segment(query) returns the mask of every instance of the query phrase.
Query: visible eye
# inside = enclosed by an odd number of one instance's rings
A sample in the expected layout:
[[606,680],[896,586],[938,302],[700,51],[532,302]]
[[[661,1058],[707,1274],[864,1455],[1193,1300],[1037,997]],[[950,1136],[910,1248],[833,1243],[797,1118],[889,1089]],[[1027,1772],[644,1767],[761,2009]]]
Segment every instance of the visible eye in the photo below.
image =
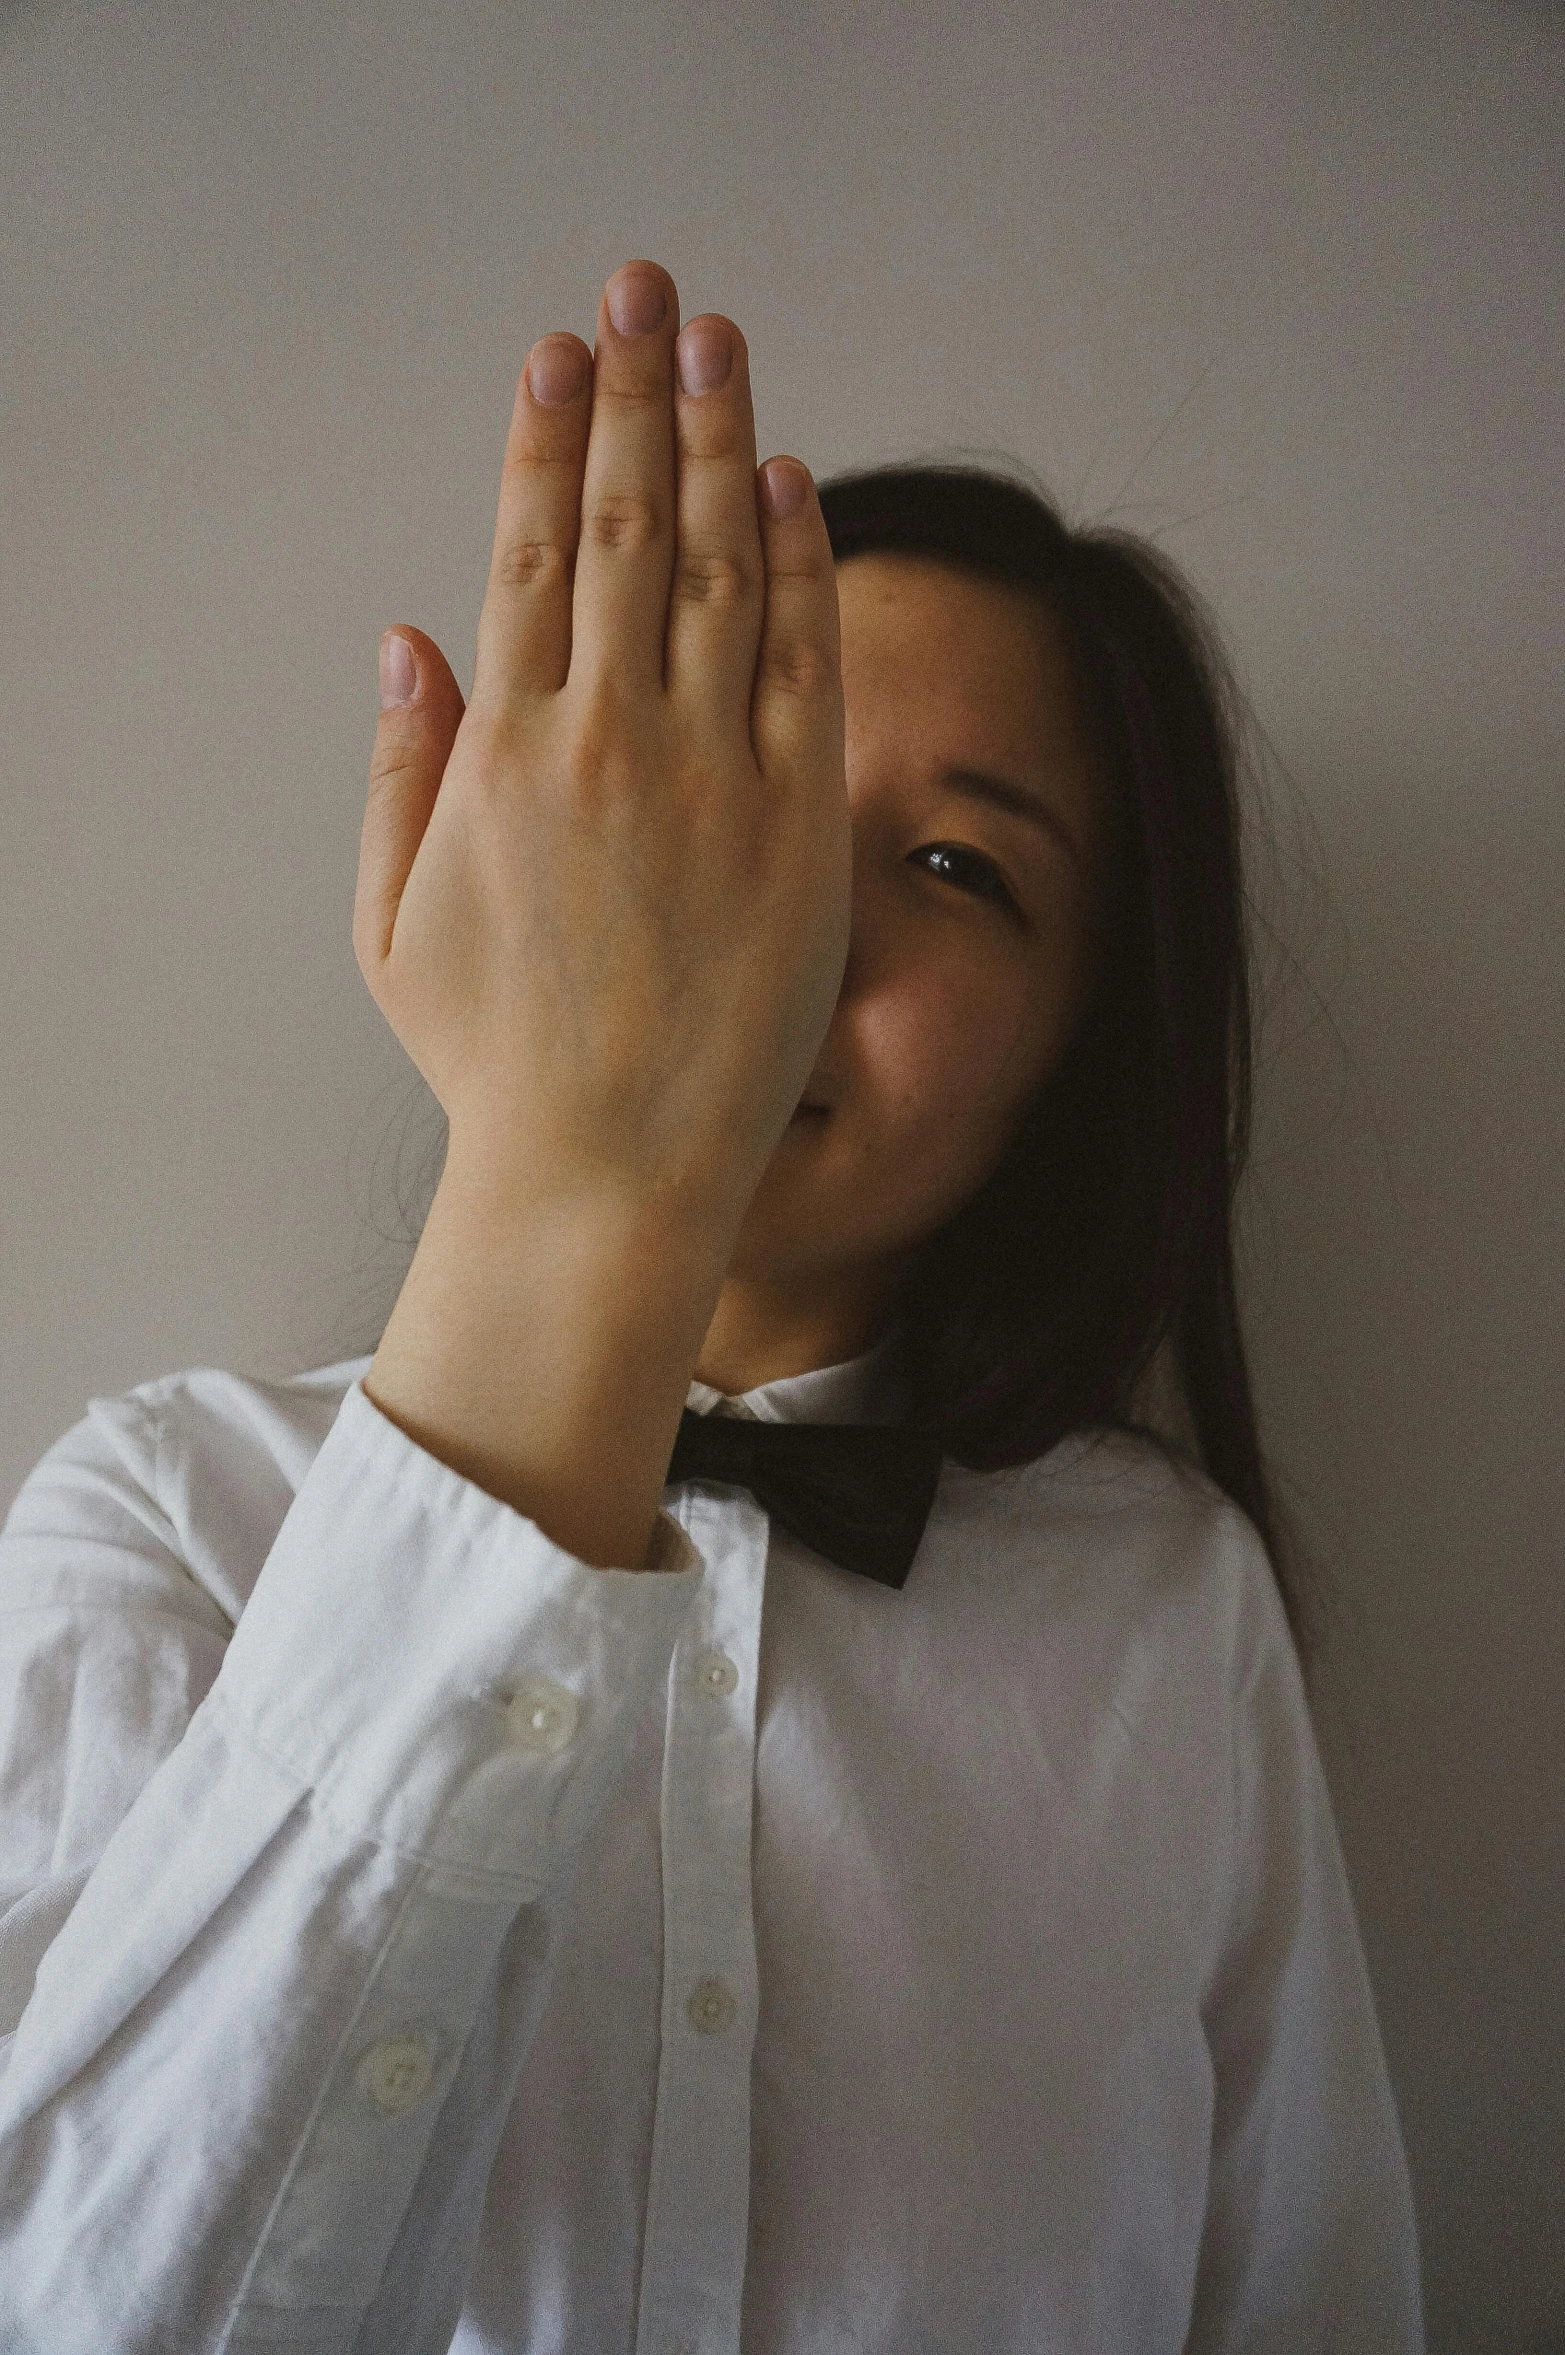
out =
[[956,880],[957,887],[976,897],[989,899],[998,905],[1015,909],[1016,903],[1000,871],[984,856],[964,846],[952,844],[930,844],[910,855],[919,859],[937,858],[977,876],[980,884]]

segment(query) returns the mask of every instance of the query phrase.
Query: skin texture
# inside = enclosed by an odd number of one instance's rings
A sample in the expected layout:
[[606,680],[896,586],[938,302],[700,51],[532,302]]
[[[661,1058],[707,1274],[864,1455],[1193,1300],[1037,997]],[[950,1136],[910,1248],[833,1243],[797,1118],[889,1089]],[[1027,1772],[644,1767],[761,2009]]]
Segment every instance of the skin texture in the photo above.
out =
[[[973,1195],[1003,1155],[1033,1094],[1064,1053],[1090,993],[1109,856],[1110,814],[1057,623],[1039,599],[922,559],[868,555],[837,568],[854,872],[850,948],[837,1004],[804,1095],[830,1105],[828,1116],[792,1121],[750,1202],[695,1373],[726,1394],[855,1355],[873,1341],[916,1248]],[[941,782],[950,768],[989,771],[1031,790],[1058,819],[1062,842]],[[1017,906],[1002,904],[976,861],[932,851],[937,843],[980,854],[998,868]]]
[[839,992],[848,932],[851,843],[844,788],[837,594],[826,530],[806,472],[790,459],[770,460],[763,480],[790,493],[782,508],[759,491],[747,351],[733,322],[703,314],[678,335],[678,292],[666,271],[637,263],[605,290],[595,353],[565,334],[545,338],[523,374],[507,446],[472,695],[465,709],[438,647],[419,638],[424,705],[382,714],[361,855],[354,944],[371,993],[449,1117],[452,1160],[488,1172],[509,1206],[651,1211],[727,1243],[794,1109]]

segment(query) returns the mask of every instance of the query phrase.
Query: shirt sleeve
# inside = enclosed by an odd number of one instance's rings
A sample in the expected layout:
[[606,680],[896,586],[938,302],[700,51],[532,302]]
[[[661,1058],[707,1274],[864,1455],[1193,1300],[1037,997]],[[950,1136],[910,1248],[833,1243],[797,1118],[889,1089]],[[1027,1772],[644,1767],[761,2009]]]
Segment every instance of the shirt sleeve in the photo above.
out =
[[1207,2211],[1186,2355],[1422,2355],[1425,2345],[1416,2226],[1407,2167],[1347,1876],[1296,1654],[1264,1550],[1249,1523],[1232,1515],[1237,1560],[1231,1758],[1233,1825],[1229,1903],[1203,2015],[1215,2082]]
[[0,2343],[44,2355],[145,2355],[259,2347],[427,2355],[447,2348],[461,2316],[494,2148],[547,1991],[553,1939],[574,1856],[625,1763],[638,1716],[661,1686],[704,1561],[676,1521],[659,1515],[655,1574],[590,1567],[415,1445],[353,1383],[293,1498],[235,1626],[177,1554],[155,1412],[135,1397],[103,1402],[29,1476],[0,1534],[0,2084]]

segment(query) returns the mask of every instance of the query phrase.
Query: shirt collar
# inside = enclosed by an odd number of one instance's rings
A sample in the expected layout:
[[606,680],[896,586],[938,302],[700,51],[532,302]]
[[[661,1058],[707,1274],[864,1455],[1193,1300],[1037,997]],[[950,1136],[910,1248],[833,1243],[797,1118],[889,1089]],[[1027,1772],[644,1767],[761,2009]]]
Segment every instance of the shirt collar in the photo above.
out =
[[895,1325],[876,1343],[855,1358],[764,1383],[741,1394],[725,1394],[694,1379],[688,1387],[686,1406],[698,1414],[716,1413],[762,1421],[889,1425],[900,1421],[907,1390],[898,1352],[899,1330]]

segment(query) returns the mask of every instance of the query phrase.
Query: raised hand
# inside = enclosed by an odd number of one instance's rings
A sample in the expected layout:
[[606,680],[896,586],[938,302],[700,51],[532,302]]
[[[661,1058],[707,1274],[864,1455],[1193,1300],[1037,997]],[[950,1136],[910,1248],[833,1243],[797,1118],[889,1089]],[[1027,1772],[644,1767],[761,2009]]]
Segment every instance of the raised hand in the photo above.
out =
[[408,626],[383,641],[383,672],[413,695],[381,713],[363,833],[352,939],[370,992],[449,1116],[449,1155],[535,1202],[611,1199],[734,1230],[803,1090],[836,1003],[848,947],[851,871],[835,582],[826,531],[807,471],[791,458],[757,469],[746,343],[731,320],[707,314],[678,331],[677,289],[665,270],[642,260],[615,272],[600,304],[595,354],[573,335],[547,335],[530,353],[513,409],[470,705],[434,642]]

